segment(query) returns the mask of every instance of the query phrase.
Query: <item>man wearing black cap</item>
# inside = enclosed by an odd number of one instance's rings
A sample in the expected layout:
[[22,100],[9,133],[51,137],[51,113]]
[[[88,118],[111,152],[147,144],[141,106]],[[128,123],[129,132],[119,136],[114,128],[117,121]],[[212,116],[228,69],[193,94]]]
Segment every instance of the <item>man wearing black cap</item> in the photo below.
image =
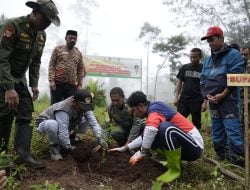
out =
[[[53,1],[49,0],[37,0],[37,2],[28,1],[26,5],[34,10],[29,15],[12,19],[6,20],[1,27],[0,40],[0,151],[7,150],[8,143],[11,131],[12,123],[15,117],[15,122],[16,126],[15,129],[14,146],[15,150],[18,155],[18,161],[34,167],[40,167],[41,163],[34,160],[30,153],[30,149],[32,134],[32,128],[30,124],[32,118],[33,106],[33,101],[38,98],[39,92],[38,87],[39,71],[41,62],[41,58],[46,39],[46,34],[44,30],[52,23],[59,27],[60,21],[58,15],[58,11]],[[29,83],[33,96],[30,95],[26,80],[26,71],[29,70]]]
[[221,160],[228,159],[235,164],[242,165],[244,164],[244,147],[242,131],[240,125],[238,105],[239,99],[239,87],[231,87],[227,86],[227,80],[226,73],[244,73],[244,61],[239,51],[226,45],[224,42],[224,37],[222,29],[216,25],[208,29],[206,35],[200,39],[207,41],[211,49],[211,55],[204,60],[200,83],[204,99],[204,105],[209,100],[209,106],[212,124],[211,123],[213,145],[217,155]]
[[36,121],[37,126],[38,126],[37,130],[41,133],[47,135],[50,146],[50,152],[52,160],[58,160],[62,159],[62,154],[61,156],[60,149],[73,150],[75,147],[71,145],[69,136],[71,131],[82,133],[85,132],[87,126],[86,122],[90,125],[99,143],[103,148],[107,149],[107,144],[104,140],[102,130],[99,125],[93,113],[92,94],[87,90],[79,90],[72,96],[63,101],[54,104],[41,113]]
[[83,60],[81,52],[75,46],[77,39],[77,31],[71,30],[67,30],[65,39],[66,41],[66,45],[61,45],[56,47],[53,52],[50,60],[49,67],[49,73],[48,75],[51,92],[51,104],[53,104],[63,100],[71,96],[78,90],[82,88],[82,82],[84,75],[85,77],[85,72]]

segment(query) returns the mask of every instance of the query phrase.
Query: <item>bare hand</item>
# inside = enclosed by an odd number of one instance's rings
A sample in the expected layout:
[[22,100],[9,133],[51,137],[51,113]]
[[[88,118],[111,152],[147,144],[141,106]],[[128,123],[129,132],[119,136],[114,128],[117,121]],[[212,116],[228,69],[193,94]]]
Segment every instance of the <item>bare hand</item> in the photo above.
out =
[[174,106],[176,106],[177,108],[178,104],[178,98],[175,98],[174,102]]
[[19,97],[17,93],[14,89],[9,89],[11,90],[6,90],[5,95],[5,103],[9,105],[7,106],[11,109],[12,109],[16,110],[19,103]]
[[222,100],[223,100],[224,97],[220,94],[217,94],[213,96],[209,94],[208,93],[207,98],[211,103],[213,103],[217,104],[218,103]]
[[78,91],[82,89],[82,85],[77,85],[77,91]]
[[204,112],[207,110],[207,101],[204,101],[201,107],[201,111]]
[[121,146],[123,147],[113,148],[108,150],[107,152],[124,152],[129,149],[128,148],[127,146]]
[[7,181],[6,173],[5,170],[0,170],[0,190],[2,190],[4,187]]
[[51,81],[49,84],[50,89],[54,91],[56,90],[56,85],[54,81]]
[[39,94],[39,91],[37,87],[33,87],[31,88],[32,90],[33,95],[32,100],[34,101],[38,98]]
[[97,145],[92,151],[93,153],[96,152],[97,152],[102,149],[101,145]]

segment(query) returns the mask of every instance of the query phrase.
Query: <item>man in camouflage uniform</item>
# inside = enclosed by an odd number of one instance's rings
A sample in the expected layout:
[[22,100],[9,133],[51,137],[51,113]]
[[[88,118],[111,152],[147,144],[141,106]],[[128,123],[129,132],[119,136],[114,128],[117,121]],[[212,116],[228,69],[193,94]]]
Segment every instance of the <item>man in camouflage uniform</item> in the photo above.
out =
[[[26,5],[34,10],[29,15],[8,20],[4,23],[0,36],[0,151],[7,150],[8,143],[10,135],[12,123],[15,117],[15,122],[16,126],[15,130],[14,145],[15,150],[18,155],[18,161],[27,165],[36,167],[40,167],[41,163],[33,159],[30,152],[32,133],[32,127],[29,125],[32,119],[33,105],[32,101],[36,100],[39,94],[38,86],[39,72],[41,62],[41,58],[46,39],[46,33],[43,31],[52,23],[59,27],[60,21],[58,15],[58,11],[53,1],[49,0],[37,0],[37,2],[27,1]],[[29,70],[29,85],[33,94],[32,98],[29,92],[26,80],[26,71]]]
[[61,45],[56,47],[53,52],[50,60],[49,67],[49,75],[48,75],[51,92],[51,105],[65,99],[73,95],[78,90],[82,88],[82,82],[84,75],[85,77],[85,72],[83,60],[81,52],[75,46],[77,39],[77,31],[71,30],[67,30],[65,39],[66,41],[66,45]]
[[145,121],[138,118],[134,116],[129,107],[125,102],[125,98],[123,90],[119,87],[115,87],[111,89],[110,93],[111,103],[108,109],[109,119],[110,117],[110,122],[114,124],[116,127],[111,129],[111,135],[113,139],[117,142],[119,146],[123,146],[125,144],[130,142],[139,136],[141,132],[142,132],[145,125]]

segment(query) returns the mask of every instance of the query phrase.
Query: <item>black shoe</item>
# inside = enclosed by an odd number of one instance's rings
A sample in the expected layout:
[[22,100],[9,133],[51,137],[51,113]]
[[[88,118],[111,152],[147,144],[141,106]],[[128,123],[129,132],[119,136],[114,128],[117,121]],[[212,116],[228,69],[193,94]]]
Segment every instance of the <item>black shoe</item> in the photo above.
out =
[[236,160],[238,159],[234,160],[232,160],[231,163],[235,165],[240,167],[245,168],[245,160],[241,159]]
[[33,168],[35,169],[39,169],[46,168],[46,165],[42,162],[34,159],[33,157],[29,156],[28,158],[24,159],[20,157],[19,157],[14,161],[18,164],[23,164],[27,167]]

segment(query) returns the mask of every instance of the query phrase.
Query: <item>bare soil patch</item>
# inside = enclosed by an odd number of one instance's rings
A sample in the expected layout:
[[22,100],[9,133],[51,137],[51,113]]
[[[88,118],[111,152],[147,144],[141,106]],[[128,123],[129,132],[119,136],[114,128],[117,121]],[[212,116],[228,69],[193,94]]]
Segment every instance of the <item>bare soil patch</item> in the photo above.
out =
[[121,190],[131,190],[129,189],[144,190],[151,189],[152,183],[154,179],[166,170],[163,166],[149,159],[145,159],[135,166],[131,166],[128,161],[131,156],[129,152],[123,153],[107,153],[105,154],[101,151],[94,153],[91,151],[97,144],[95,140],[89,139],[84,141],[77,145],[77,149],[70,154],[64,155],[64,159],[60,161],[51,161],[48,156],[44,161],[47,167],[44,169],[37,170],[33,169],[29,169],[21,181],[21,189],[29,189],[31,185],[38,184],[44,184],[47,179],[51,183],[58,183],[66,190],[81,190],[79,189],[88,190],[100,190],[104,189]]

